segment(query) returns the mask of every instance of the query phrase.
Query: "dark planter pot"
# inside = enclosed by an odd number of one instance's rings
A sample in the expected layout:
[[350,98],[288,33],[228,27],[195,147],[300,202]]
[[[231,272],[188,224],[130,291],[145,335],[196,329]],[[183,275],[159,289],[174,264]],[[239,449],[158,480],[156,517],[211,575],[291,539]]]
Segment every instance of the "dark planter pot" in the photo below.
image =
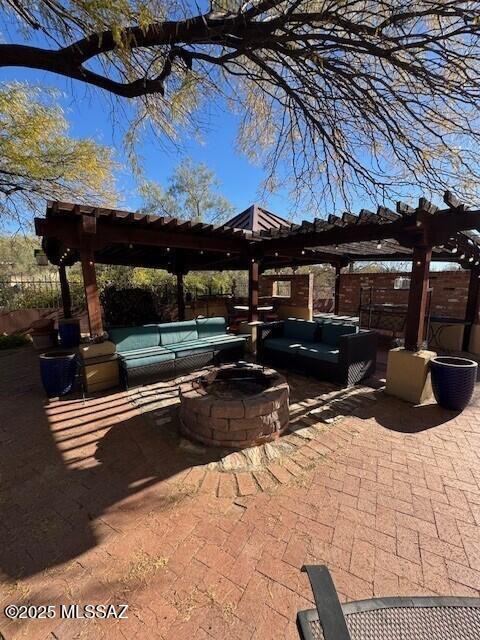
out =
[[79,320],[73,319],[65,319],[59,321],[58,328],[58,333],[62,347],[67,348],[75,348],[79,346],[81,337]]
[[444,408],[456,411],[462,411],[469,403],[472,397],[477,377],[477,372],[478,366],[476,362],[465,358],[441,356],[432,359],[430,363],[432,386],[435,398],[438,404]]
[[53,397],[62,396],[68,393],[72,390],[76,376],[77,364],[76,354],[68,352],[47,352],[39,356],[40,360],[40,368],[42,384],[48,397]]

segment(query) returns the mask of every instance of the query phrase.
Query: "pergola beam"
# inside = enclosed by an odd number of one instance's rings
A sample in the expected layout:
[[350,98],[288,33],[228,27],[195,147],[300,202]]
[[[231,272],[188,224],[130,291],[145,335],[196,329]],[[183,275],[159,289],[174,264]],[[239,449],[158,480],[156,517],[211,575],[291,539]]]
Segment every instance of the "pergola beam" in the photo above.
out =
[[413,258],[408,303],[407,316],[405,330],[405,349],[416,352],[422,348],[425,332],[425,317],[427,309],[428,295],[429,271],[431,256],[431,248],[427,247],[415,247],[413,254]]
[[[245,239],[229,236],[213,236],[183,232],[177,233],[171,230],[164,230],[161,226],[158,230],[154,227],[150,228],[136,228],[135,224],[127,226],[121,223],[104,223],[99,219],[96,226],[96,233],[92,234],[92,246],[95,251],[111,244],[117,244],[126,246],[130,244],[168,248],[191,249],[210,251],[225,251],[241,253],[245,248]],[[37,235],[54,237],[70,248],[80,250],[84,248],[84,243],[79,230],[78,223],[73,225],[71,219],[62,220],[58,218],[42,219],[35,218],[35,226]]]
[[59,277],[61,294],[63,311],[63,315],[65,319],[69,319],[72,317],[71,308],[71,298],[70,289],[66,273],[66,268],[63,264],[59,266]]
[[99,337],[103,335],[103,327],[99,294],[96,277],[94,258],[92,250],[86,250],[81,253],[81,261],[84,285],[86,303],[90,333],[91,337]]
[[249,267],[248,290],[248,307],[249,305],[248,318],[249,322],[256,322],[258,319],[258,308],[259,286],[259,262],[252,258]]

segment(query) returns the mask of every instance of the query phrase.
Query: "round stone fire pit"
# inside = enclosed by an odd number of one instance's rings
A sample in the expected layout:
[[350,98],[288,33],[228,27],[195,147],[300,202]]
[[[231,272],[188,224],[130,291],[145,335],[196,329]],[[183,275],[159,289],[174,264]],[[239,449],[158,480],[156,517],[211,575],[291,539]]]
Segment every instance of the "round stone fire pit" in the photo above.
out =
[[184,434],[193,439],[208,445],[240,449],[266,443],[276,438],[289,426],[289,388],[285,378],[274,370],[253,365],[244,367],[233,364],[219,367],[182,386],[180,393],[181,404],[180,411],[181,428]]

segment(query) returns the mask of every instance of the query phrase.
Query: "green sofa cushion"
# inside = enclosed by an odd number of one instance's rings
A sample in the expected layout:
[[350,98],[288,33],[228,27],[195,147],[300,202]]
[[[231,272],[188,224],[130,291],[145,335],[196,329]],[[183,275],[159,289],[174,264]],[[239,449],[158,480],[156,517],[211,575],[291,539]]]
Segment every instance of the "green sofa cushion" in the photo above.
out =
[[146,325],[146,326],[115,328],[109,330],[109,339],[116,344],[117,352],[121,353],[127,351],[156,347],[159,345],[159,331],[157,325]]
[[209,343],[198,340],[192,340],[194,341],[189,341],[170,344],[165,348],[169,351],[175,354],[175,357],[182,357],[193,354],[198,353],[206,352],[214,350],[213,346]]
[[159,324],[158,328],[160,335],[160,345],[165,346],[186,342],[198,339],[198,335],[196,321],[192,320],[193,321],[183,321]]
[[265,347],[272,350],[285,352],[292,353],[297,353],[300,346],[300,342],[298,340],[296,341],[291,338],[284,338],[270,338],[265,340],[264,343]]
[[223,334],[218,336],[213,336],[209,338],[204,338],[200,341],[202,342],[210,344],[215,350],[235,347],[245,345],[246,339],[240,336]]
[[339,350],[332,347],[332,346],[322,343],[315,342],[310,344],[305,342],[298,348],[298,355],[302,357],[310,358],[332,363],[337,363],[338,361]]
[[355,325],[342,323],[330,323],[326,322],[322,324],[321,333],[321,342],[334,347],[339,347],[339,340],[342,335],[357,333],[357,328]]
[[245,340],[236,336],[232,336],[224,334],[221,336],[215,336],[208,338],[168,345],[166,348],[170,351],[173,351],[177,357],[181,357],[191,355],[195,353],[201,353],[211,351],[217,351],[235,347],[244,344]]
[[210,318],[200,318],[196,320],[196,325],[199,338],[206,338],[217,335],[221,334],[225,334],[226,330],[226,322],[225,318],[221,317],[212,317]]
[[122,354],[120,358],[124,367],[127,369],[146,366],[174,360],[176,355],[166,349],[161,352],[155,354],[151,354],[147,356],[133,357],[126,357]]
[[168,349],[161,346],[153,347],[142,349],[132,350],[121,352],[121,358],[126,359],[139,358],[158,355],[168,353]]
[[298,319],[292,319],[290,318],[284,321],[284,338],[292,338],[300,342],[307,341],[311,342],[315,340],[315,335],[318,330],[318,326],[316,322]]

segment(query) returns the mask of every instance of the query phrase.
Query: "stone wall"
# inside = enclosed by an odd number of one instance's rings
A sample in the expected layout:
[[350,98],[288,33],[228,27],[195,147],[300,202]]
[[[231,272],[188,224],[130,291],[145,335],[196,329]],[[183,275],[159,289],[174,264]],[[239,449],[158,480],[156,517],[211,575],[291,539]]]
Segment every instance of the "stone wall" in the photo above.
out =
[[[357,314],[360,301],[360,287],[373,286],[373,300],[375,304],[407,304],[408,298],[408,290],[394,290],[394,280],[399,277],[410,277],[410,272],[402,272],[390,273],[383,272],[379,273],[349,273],[341,274],[340,291],[340,301],[339,314]],[[433,290],[432,297],[431,315],[460,319],[464,319],[470,275],[469,271],[460,270],[456,271],[430,272],[430,286]],[[367,302],[368,294],[364,293],[364,301]]]

